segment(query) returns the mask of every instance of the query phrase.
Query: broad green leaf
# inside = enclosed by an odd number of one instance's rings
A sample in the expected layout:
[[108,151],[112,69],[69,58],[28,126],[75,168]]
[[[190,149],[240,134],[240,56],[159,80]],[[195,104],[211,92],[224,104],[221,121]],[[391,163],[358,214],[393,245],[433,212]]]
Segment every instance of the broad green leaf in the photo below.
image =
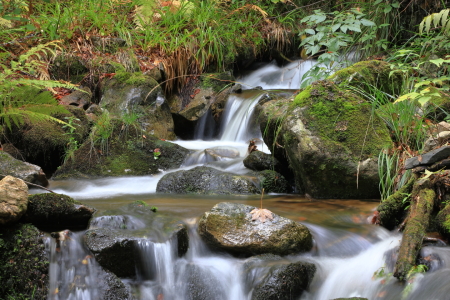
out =
[[442,14],[441,22],[441,26],[444,27],[445,27],[447,20],[448,22],[448,17],[450,10],[450,9],[445,9]]
[[441,18],[441,13],[434,13],[433,15],[432,13],[433,19],[433,26],[436,27],[437,27]]
[[333,32],[337,31],[341,25],[340,23],[336,24],[335,24],[331,27],[332,31]]
[[425,31],[428,32],[430,31],[432,18],[430,17],[432,16],[428,16],[425,21]]
[[414,85],[415,88],[417,88],[421,87],[425,85],[428,85],[432,82],[429,80],[426,80],[419,82]]
[[360,26],[358,25],[350,25],[349,24],[348,29],[355,32],[361,32]]
[[431,60],[429,61],[439,67],[443,66],[441,65],[445,63],[450,63],[450,60],[445,60],[441,58],[433,60]]
[[365,26],[374,26],[377,25],[373,22],[369,20],[365,19],[361,19],[361,23]]
[[306,29],[305,28],[305,33],[307,33],[313,35],[316,33],[313,29],[308,29],[310,28]]
[[342,32],[346,33],[348,29],[348,25],[342,25],[340,28]]
[[421,98],[420,96],[418,100],[417,98],[417,100],[421,106],[424,106],[431,98],[431,96],[422,96]]

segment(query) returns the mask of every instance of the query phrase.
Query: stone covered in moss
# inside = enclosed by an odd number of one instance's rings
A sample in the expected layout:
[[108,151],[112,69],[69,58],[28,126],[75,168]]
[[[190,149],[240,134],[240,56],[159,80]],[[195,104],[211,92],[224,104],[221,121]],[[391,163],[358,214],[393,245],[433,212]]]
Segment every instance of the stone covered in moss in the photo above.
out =
[[[160,169],[165,170],[177,168],[183,163],[186,156],[190,151],[176,144],[161,140],[153,136],[145,134],[135,128],[126,128],[121,120],[113,120],[111,124],[112,127],[110,136],[104,137],[94,132],[88,140],[83,143],[79,149],[75,151],[73,160],[69,160],[56,171],[53,177],[54,179],[73,178],[89,178],[111,176],[144,175],[155,174],[159,173]],[[159,150],[160,155],[154,154]]]
[[41,120],[37,122],[25,122],[20,128],[14,127],[12,131],[6,131],[6,136],[9,142],[14,146],[15,152],[9,153],[19,159],[23,159],[28,162],[35,164],[41,167],[45,173],[49,174],[53,173],[56,168],[62,164],[65,154],[67,146],[71,139],[81,143],[84,139],[89,131],[89,122],[86,117],[83,109],[72,106],[61,107],[58,112],[53,114],[54,117],[72,125],[75,128],[73,134],[68,134],[69,128],[63,124],[47,120]]
[[219,194],[223,195],[240,194],[254,194],[259,193],[259,191],[250,177],[242,175],[238,175],[221,171],[210,167],[199,166],[189,170],[183,170],[165,174],[160,180],[157,185],[157,192],[166,193],[189,194]]
[[76,201],[67,195],[51,193],[46,193],[42,194],[36,194],[28,196],[28,210],[24,217],[25,221],[32,223],[36,226],[47,230],[48,231],[58,231],[64,229],[86,229],[91,218],[95,211],[95,209],[82,204]]
[[379,198],[379,182],[377,160],[380,151],[387,145],[391,144],[389,133],[384,123],[373,112],[370,104],[350,92],[341,90],[330,81],[319,81],[308,87],[295,97],[290,110],[285,114],[280,130],[281,140],[279,144],[284,146],[291,167],[295,173],[297,187],[316,198]]
[[238,204],[223,202],[214,206],[210,211],[205,213],[200,219],[198,223],[198,231],[204,242],[214,249],[225,251],[237,255],[241,255],[248,256],[269,253],[281,255],[285,255],[303,252],[311,250],[312,246],[312,237],[310,231],[305,226],[301,224],[274,214],[272,220],[267,220],[263,223],[259,219],[253,220],[250,212],[256,208],[254,207],[242,204]]
[[251,282],[254,287],[251,300],[284,300],[297,299],[302,295],[303,291],[307,290],[314,276],[316,269],[315,265],[311,263],[299,261],[300,262],[293,262],[285,260],[278,256],[270,254],[254,256],[245,262],[245,269],[247,276],[247,282]]
[[80,59],[76,56],[62,53],[55,58],[49,69],[52,79],[68,81],[74,84],[78,84],[83,80],[85,76],[89,74],[89,70]]
[[124,118],[135,115],[138,122],[144,131],[151,132],[156,136],[163,139],[175,139],[173,119],[169,107],[164,98],[162,89],[155,79],[139,72],[133,73],[122,71],[117,71],[115,76],[111,79],[106,81],[102,87],[102,95],[100,103],[101,107],[106,109],[115,116]]
[[358,88],[370,94],[375,88],[391,95],[397,95],[401,92],[403,78],[400,72],[392,72],[390,64],[384,61],[371,60],[369,61],[361,61],[349,67],[339,70],[328,78],[331,81],[344,88],[348,85]]
[[0,228],[0,299],[28,299],[43,300],[47,299],[49,284],[49,262],[43,240],[43,235],[37,228],[30,224],[24,224],[20,223],[15,225]]

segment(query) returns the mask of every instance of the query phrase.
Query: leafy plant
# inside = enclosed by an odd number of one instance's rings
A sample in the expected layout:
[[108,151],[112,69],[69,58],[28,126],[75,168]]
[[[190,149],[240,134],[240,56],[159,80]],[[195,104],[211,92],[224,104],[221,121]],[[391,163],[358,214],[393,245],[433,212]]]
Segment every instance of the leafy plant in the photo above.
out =
[[[360,44],[362,49],[369,44],[376,36],[377,25],[372,21],[365,18],[365,14],[354,8],[341,12],[336,11],[329,13],[324,12],[320,10],[315,10],[313,14],[302,19],[301,22],[305,24],[305,29],[300,32],[302,40],[300,46],[304,46],[305,54],[311,57],[318,55],[318,63],[302,76],[302,88],[317,80],[322,79],[331,74],[336,68],[340,68],[346,64],[344,57],[351,58],[351,51],[356,50],[355,46]],[[364,34],[360,36],[355,33],[362,33],[364,29]],[[379,41],[376,43],[383,43],[386,41]]]
[[65,117],[66,121],[67,119],[67,124],[63,125],[62,127],[68,131],[64,134],[69,137],[69,140],[66,146],[65,156],[64,159],[64,163],[66,163],[70,158],[73,162],[75,158],[74,154],[76,152],[75,151],[80,147],[76,138],[76,127],[74,126],[79,126],[79,124],[75,122],[77,121],[81,121],[73,116],[70,117]]
[[108,111],[104,110],[95,123],[91,131],[90,137],[91,141],[91,149],[93,149],[96,144],[100,143],[100,155],[109,155],[109,141],[113,133],[114,127],[113,121]]
[[399,156],[397,152],[395,151],[392,152],[386,149],[387,150],[380,151],[378,158],[378,172],[380,181],[379,185],[380,189],[381,201],[385,200],[391,195],[395,192],[396,186],[396,179],[398,172],[398,168]]
[[67,113],[66,109],[58,104],[54,97],[48,92],[43,92],[42,90],[60,87],[75,89],[75,85],[49,80],[39,80],[39,77],[47,79],[47,66],[45,62],[45,58],[55,54],[55,49],[60,47],[58,42],[54,41],[34,47],[20,56],[17,61],[11,60],[8,67],[5,61],[0,61],[0,125],[5,125],[10,131],[13,124],[19,126],[24,123],[26,119],[32,122],[37,122],[41,120],[48,120],[67,125],[67,123],[51,116],[51,114],[60,112]]

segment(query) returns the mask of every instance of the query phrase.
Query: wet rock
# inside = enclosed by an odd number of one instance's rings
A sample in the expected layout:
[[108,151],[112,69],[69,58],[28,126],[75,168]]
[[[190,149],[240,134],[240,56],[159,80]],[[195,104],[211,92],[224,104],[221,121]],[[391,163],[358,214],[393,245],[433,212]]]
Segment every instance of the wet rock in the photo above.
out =
[[167,174],[162,177],[158,183],[156,191],[163,193],[169,193],[186,194],[190,193],[201,194],[221,194],[225,195],[236,194],[254,194],[259,193],[259,191],[252,180],[246,176],[223,172],[214,168],[201,166],[188,170],[183,170]]
[[49,261],[43,240],[43,233],[31,224],[26,224],[18,223],[10,226],[0,226],[1,245],[0,258],[0,299],[15,299],[13,295],[21,295],[21,299],[47,300],[49,288]]
[[[111,136],[102,142],[101,136],[97,134],[93,134],[94,145],[91,140],[84,142],[79,149],[74,152],[74,157],[63,164],[53,175],[53,179],[76,178],[85,178],[119,176],[132,176],[156,174],[164,170],[179,168],[183,163],[190,150],[184,148],[176,144],[162,140],[150,135],[143,135],[142,132],[129,128],[126,132],[123,126],[123,122],[114,118],[111,122],[112,130]],[[159,151],[159,155],[154,154]]]
[[24,222],[29,222],[40,228],[45,229],[48,231],[57,231],[63,229],[79,230],[87,228],[89,222],[96,210],[73,199],[67,195],[51,193],[44,193],[42,194],[36,194],[28,196],[28,210],[24,217]]
[[48,186],[48,181],[44,172],[39,166],[18,160],[13,157],[8,153],[0,150],[0,165],[1,175],[10,175],[28,182],[44,186]]
[[244,160],[243,162],[245,167],[255,171],[272,170],[279,170],[280,168],[280,164],[279,162],[273,155],[265,153],[261,151],[254,151],[248,155]]
[[263,136],[267,145],[274,145],[274,154],[282,163],[286,162],[294,172],[297,190],[308,194],[315,198],[379,198],[378,155],[385,145],[391,144],[389,132],[381,119],[377,117],[373,118],[371,105],[359,97],[341,89],[329,81],[320,81],[312,84],[297,95],[292,103],[273,101],[266,102],[262,108],[266,123],[261,123],[261,129],[272,132]]
[[[189,245],[189,239],[186,225],[179,220],[169,215],[165,215],[159,212],[155,213],[155,209],[142,201],[136,201],[125,206],[113,211],[105,211],[102,215],[97,217],[91,221],[91,229],[87,231],[84,238],[87,246],[94,255],[101,266],[109,270],[120,277],[128,277],[135,276],[137,271],[142,271],[139,267],[143,264],[141,256],[142,248],[148,248],[153,249],[153,243],[164,243],[169,242],[175,253],[178,257],[182,257],[187,252]],[[155,263],[150,260],[150,264]],[[152,259],[148,256],[146,259]]]
[[268,253],[284,255],[309,251],[312,247],[312,236],[308,229],[303,225],[277,215],[273,214],[273,219],[262,223],[259,219],[253,220],[250,213],[255,207],[242,204],[236,204],[223,202],[216,205],[202,216],[199,221],[198,231],[201,237],[210,247],[237,255],[241,255],[248,256]]
[[275,255],[269,254],[267,255],[262,255],[251,258],[245,263],[245,268],[247,276],[247,283],[254,286],[251,297],[252,300],[287,300],[299,298],[302,294],[309,286],[314,276],[316,269],[314,264],[306,262],[291,262],[283,259]]
[[404,168],[406,169],[410,169],[419,166],[425,165],[429,165],[447,158],[450,156],[450,146],[444,146],[437,149],[428,152],[420,156],[412,157],[413,158],[408,158],[405,162]]
[[85,110],[88,108],[91,103],[92,94],[91,90],[87,87],[80,87],[81,90],[76,90],[74,91],[70,94],[63,97],[59,100],[60,104],[67,105],[69,105],[81,108]]
[[28,188],[24,181],[20,179],[11,176],[7,176],[0,181],[0,223],[2,225],[18,221],[25,213],[27,209],[28,199]]
[[187,278],[186,283],[187,284],[185,294],[187,300],[208,300],[212,299],[219,300],[223,300],[227,299],[227,291],[224,291],[220,283],[219,279],[211,271],[194,264],[189,264],[185,266],[185,273]]
[[59,80],[64,80],[76,84],[80,83],[84,78],[85,76],[89,74],[89,70],[81,60],[78,56],[67,53],[61,53],[55,58],[53,62],[50,66],[49,71],[52,79]]
[[130,286],[125,284],[120,278],[111,272],[106,270],[102,270],[99,275],[97,280],[98,284],[99,292],[99,299],[118,300],[135,300],[137,299],[132,293]]
[[152,133],[157,137],[163,139],[175,139],[174,129],[174,125],[170,109],[164,98],[163,92],[157,81],[153,78],[140,72],[130,73],[123,71],[117,71],[116,75],[104,83],[101,89],[103,94],[100,102],[100,106],[106,109],[112,114],[119,117],[128,116],[134,116],[138,117],[137,121],[145,132]]

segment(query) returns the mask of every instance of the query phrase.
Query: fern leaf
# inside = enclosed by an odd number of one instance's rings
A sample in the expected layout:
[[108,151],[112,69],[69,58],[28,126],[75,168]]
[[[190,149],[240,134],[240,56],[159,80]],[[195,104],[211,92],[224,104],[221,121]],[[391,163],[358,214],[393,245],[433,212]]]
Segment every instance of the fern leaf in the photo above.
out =
[[434,13],[431,15],[433,18],[433,25],[435,29],[438,26],[440,19],[441,21],[442,11],[439,13]]
[[444,28],[445,27],[448,20],[448,16],[450,12],[450,9],[446,9],[442,11],[441,25]]

